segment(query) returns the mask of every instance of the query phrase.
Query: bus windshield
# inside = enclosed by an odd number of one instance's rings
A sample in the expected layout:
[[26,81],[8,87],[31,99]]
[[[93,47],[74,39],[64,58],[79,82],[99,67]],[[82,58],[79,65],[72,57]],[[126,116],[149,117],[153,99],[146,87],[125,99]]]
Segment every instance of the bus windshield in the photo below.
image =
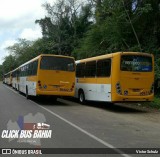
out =
[[140,72],[151,72],[152,70],[152,57],[148,56],[134,55],[122,55],[121,58],[121,70],[124,71]]
[[54,70],[67,71],[71,71],[71,72],[75,70],[75,66],[74,61],[72,58],[67,58],[52,56],[42,56],[40,67],[40,69],[45,70]]

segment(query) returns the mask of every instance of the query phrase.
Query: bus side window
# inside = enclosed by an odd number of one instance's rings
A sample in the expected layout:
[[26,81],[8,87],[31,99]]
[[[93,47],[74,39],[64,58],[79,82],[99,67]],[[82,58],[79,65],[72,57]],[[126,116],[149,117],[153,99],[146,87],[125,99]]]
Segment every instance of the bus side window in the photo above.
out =
[[32,71],[32,75],[37,75],[38,62],[37,60],[33,62]]
[[30,64],[31,70],[30,68],[31,72],[30,71],[31,74],[29,75],[33,76],[33,63],[35,62],[31,62]]
[[86,63],[85,72],[85,76],[88,77],[95,77],[96,75],[96,61],[91,61],[93,62],[88,62]]
[[98,60],[97,63],[97,77],[110,77],[111,69],[111,59],[106,59],[104,60]]
[[81,64],[77,64],[76,69],[76,77],[82,77],[80,78],[84,77],[85,73],[85,63],[79,63]]
[[27,76],[30,76],[31,74],[31,64],[29,62],[27,72]]

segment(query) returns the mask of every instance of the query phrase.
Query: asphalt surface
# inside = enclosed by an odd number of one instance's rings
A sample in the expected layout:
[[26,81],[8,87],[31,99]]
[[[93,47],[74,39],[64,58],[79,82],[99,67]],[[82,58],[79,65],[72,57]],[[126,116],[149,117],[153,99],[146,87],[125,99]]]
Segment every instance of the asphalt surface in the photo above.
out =
[[[18,122],[18,118],[21,117],[25,118],[28,117],[31,124],[33,122],[31,118],[39,114],[42,116],[38,119],[41,123],[41,119],[45,119],[45,123],[50,125],[50,130],[52,130],[52,134],[51,138],[45,139],[46,138],[40,139],[37,144],[33,144],[22,141],[18,141],[18,139],[11,139],[1,137],[0,142],[0,148],[50,148],[56,151],[58,151],[54,148],[71,148],[70,151],[74,148],[78,148],[79,153],[82,151],[82,153],[77,154],[75,153],[67,154],[63,154],[37,155],[22,155],[25,156],[44,156],[67,157],[103,157],[114,156],[112,157],[124,156],[128,157],[133,156],[155,156],[151,154],[100,154],[102,153],[96,154],[95,151],[101,151],[97,148],[113,148],[112,150],[116,152],[120,152],[119,148],[135,148],[139,149],[146,148],[151,148],[156,149],[160,148],[160,116],[159,112],[148,111],[141,109],[137,109],[125,106],[108,103],[89,102],[84,105],[79,104],[75,99],[65,99],[59,98],[56,102],[51,99],[53,98],[32,98],[29,100],[26,99],[24,95],[19,93],[11,88],[1,83],[0,86],[0,132],[2,136],[2,130],[13,129]],[[85,154],[83,149],[79,149],[80,148],[87,148],[90,153],[93,149],[94,154]],[[13,156],[23,156],[21,155],[10,155]],[[10,156],[8,155],[0,155],[3,156]],[[61,149],[62,152],[66,150]]]

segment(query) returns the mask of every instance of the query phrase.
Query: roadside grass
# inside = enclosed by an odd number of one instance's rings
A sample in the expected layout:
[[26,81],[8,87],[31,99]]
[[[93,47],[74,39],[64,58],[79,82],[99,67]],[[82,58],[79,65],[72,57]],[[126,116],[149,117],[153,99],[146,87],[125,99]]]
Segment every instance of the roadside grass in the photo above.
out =
[[141,105],[146,107],[158,109],[160,110],[160,95],[155,95],[154,100],[155,101],[144,103],[141,104]]

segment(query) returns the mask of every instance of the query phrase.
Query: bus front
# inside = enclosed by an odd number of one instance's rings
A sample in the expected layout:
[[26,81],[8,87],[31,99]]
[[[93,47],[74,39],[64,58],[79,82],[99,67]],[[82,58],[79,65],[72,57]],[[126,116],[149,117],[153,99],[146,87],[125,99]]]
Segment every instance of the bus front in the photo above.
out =
[[62,56],[50,55],[42,55],[39,60],[39,65],[37,79],[37,95],[45,95],[64,96],[74,96],[75,88],[75,62],[73,58],[71,57]]
[[[154,62],[153,55],[148,54],[144,53],[124,52],[123,53],[119,53],[119,55],[115,56],[115,62],[119,64],[113,64],[112,78],[113,82],[112,89],[113,93],[112,94],[112,101],[121,101],[119,102],[126,101],[152,101],[154,97]],[[113,59],[114,61],[114,56]]]

